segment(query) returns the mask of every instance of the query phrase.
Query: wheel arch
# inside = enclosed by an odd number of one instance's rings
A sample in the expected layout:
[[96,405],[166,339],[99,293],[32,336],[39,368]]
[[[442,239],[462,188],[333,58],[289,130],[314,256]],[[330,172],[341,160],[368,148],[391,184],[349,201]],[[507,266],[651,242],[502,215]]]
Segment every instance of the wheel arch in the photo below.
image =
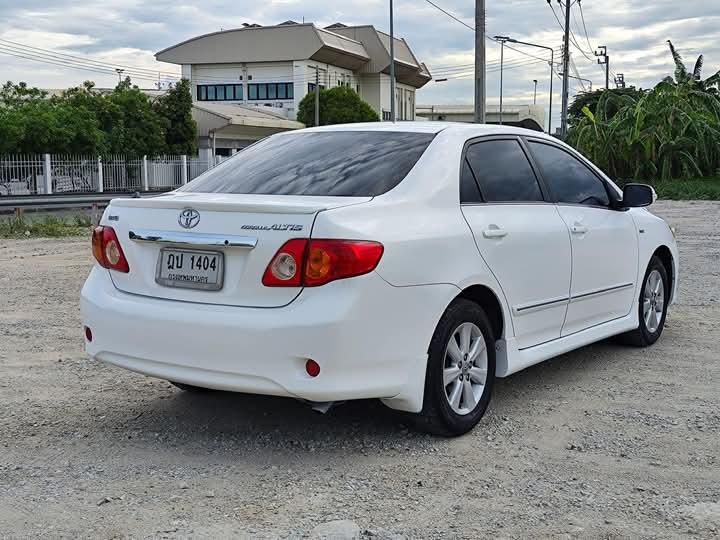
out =
[[482,307],[489,319],[496,341],[504,338],[508,326],[505,319],[505,313],[498,295],[490,288],[485,285],[476,284],[467,287],[460,292],[456,298],[464,298],[474,302]]
[[670,281],[668,289],[669,289],[669,303],[672,303],[676,276],[675,275],[675,267],[672,253],[669,247],[664,245],[661,245],[654,251],[653,256],[657,256],[663,264],[664,266]]

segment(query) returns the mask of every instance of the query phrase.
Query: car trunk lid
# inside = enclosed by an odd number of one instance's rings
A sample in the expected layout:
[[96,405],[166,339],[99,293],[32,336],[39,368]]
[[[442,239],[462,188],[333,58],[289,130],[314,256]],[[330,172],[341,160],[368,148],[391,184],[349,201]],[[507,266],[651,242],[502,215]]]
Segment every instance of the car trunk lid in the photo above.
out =
[[105,213],[103,225],[111,226],[116,232],[130,267],[128,274],[111,271],[112,280],[119,291],[178,301],[265,308],[284,306],[293,301],[301,291],[300,287],[265,287],[262,283],[263,273],[280,247],[290,238],[310,238],[316,214],[324,210],[366,202],[372,197],[335,197],[214,194],[176,192],[158,197],[113,200]]

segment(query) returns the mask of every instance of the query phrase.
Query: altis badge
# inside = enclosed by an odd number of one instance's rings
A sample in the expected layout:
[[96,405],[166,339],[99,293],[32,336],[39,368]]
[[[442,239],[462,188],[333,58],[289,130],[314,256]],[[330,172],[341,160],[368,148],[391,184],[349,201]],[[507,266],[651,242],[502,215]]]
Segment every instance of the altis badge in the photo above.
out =
[[243,225],[240,229],[247,230],[270,231],[275,231],[279,232],[286,231],[302,231],[304,227],[303,225],[295,224],[274,224],[270,225]]

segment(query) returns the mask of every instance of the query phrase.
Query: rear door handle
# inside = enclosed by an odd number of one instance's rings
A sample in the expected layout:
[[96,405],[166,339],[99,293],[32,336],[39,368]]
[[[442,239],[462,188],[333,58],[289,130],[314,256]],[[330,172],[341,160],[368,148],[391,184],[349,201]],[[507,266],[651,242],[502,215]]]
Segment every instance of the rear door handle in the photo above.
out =
[[571,228],[572,233],[575,234],[584,234],[588,232],[588,228],[585,226],[579,223],[575,223]]
[[503,229],[495,225],[490,225],[487,229],[483,230],[483,236],[488,239],[493,238],[501,238],[505,237],[508,233]]

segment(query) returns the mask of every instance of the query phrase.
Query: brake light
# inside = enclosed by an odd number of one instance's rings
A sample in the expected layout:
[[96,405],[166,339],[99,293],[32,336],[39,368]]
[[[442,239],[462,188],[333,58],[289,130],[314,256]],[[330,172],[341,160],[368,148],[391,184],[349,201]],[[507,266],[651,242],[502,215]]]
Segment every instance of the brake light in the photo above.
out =
[[265,271],[262,282],[266,286],[289,286],[293,287],[308,286],[319,286],[337,280],[366,274],[374,270],[382,256],[384,248],[381,243],[370,241],[323,239],[291,239],[278,250]]
[[121,247],[116,234],[113,228],[108,226],[98,226],[93,230],[92,241],[92,249],[94,257],[102,267],[125,273],[129,273],[129,266]]

